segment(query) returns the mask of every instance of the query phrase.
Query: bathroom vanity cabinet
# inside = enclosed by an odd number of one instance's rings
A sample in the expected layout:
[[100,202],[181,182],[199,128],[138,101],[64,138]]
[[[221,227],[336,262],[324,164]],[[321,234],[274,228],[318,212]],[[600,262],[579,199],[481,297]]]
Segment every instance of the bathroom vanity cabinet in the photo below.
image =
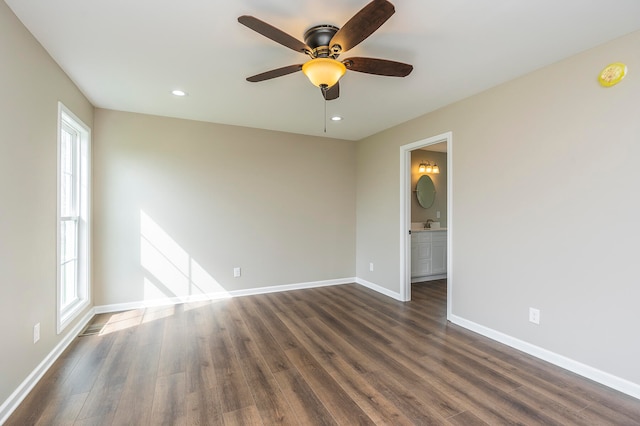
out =
[[446,278],[447,268],[447,233],[446,229],[426,229],[424,230],[412,230],[411,239],[411,282],[418,282]]

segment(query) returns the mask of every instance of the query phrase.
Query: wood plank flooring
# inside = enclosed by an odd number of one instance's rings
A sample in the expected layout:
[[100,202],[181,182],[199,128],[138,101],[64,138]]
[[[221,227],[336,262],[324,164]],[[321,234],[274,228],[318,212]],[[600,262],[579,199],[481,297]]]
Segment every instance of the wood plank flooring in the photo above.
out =
[[7,425],[368,425],[481,425],[485,424],[568,425],[640,425],[640,400],[634,399],[446,322],[446,280],[412,285],[412,303],[401,303],[354,284],[100,315],[92,323],[106,323],[100,334],[77,338],[8,420]]

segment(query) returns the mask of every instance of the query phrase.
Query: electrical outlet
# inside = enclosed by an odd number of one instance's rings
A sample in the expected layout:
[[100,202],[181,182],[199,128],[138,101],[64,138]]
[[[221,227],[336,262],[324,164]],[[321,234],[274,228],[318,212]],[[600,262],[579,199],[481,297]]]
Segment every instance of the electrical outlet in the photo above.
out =
[[374,271],[374,266],[373,262],[370,262],[369,266],[369,270],[372,271]]
[[529,310],[529,321],[535,324],[540,324],[540,310],[533,308],[530,307]]
[[33,330],[33,340],[34,344],[39,341],[40,337],[40,323],[38,323],[34,325]]
[[236,278],[241,277],[241,268],[239,267],[235,267],[233,271],[233,276]]
[[436,218],[439,219],[441,218],[441,213],[440,211],[436,211]]

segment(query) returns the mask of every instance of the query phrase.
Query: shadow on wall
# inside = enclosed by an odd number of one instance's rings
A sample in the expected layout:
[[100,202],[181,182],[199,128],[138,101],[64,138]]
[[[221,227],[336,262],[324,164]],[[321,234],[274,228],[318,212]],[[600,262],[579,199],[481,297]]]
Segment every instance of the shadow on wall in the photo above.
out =
[[146,213],[140,210],[140,255],[141,265],[144,271],[144,301],[165,302],[182,302],[226,298],[230,297],[229,293],[204,268]]

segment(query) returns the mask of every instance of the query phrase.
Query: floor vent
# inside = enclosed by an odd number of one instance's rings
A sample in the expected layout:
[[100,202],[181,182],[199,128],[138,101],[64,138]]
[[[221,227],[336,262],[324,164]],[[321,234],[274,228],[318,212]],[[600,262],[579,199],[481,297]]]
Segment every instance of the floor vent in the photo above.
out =
[[81,337],[95,335],[99,334],[102,331],[106,324],[90,324],[77,336]]

